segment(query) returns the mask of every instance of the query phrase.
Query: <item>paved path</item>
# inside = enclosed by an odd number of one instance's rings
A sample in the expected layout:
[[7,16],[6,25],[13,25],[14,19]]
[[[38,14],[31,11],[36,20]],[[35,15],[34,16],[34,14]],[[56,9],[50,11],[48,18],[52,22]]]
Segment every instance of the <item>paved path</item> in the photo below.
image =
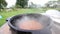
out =
[[51,30],[56,34],[60,34],[60,25],[58,24],[52,23],[52,27]]
[[11,32],[7,23],[3,25],[0,29],[0,34],[11,34]]

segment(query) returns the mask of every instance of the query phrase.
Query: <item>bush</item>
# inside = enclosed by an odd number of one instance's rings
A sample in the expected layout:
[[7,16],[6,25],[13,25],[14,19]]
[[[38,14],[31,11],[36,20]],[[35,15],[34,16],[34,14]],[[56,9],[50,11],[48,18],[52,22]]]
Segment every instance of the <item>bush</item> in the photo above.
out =
[[17,7],[18,5],[23,8],[27,5],[28,0],[17,0]]
[[4,8],[7,4],[6,4],[5,0],[0,0],[0,9]]

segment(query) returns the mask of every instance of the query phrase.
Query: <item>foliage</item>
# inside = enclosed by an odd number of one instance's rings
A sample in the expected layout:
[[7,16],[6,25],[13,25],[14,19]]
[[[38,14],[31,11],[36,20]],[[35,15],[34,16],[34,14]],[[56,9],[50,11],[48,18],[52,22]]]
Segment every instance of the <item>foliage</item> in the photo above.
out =
[[44,5],[46,5],[46,7],[55,8],[60,8],[60,1],[50,1]]
[[17,7],[18,5],[21,6],[23,9],[27,4],[28,0],[17,0]]
[[6,0],[0,0],[0,9],[3,8],[7,5],[5,1]]

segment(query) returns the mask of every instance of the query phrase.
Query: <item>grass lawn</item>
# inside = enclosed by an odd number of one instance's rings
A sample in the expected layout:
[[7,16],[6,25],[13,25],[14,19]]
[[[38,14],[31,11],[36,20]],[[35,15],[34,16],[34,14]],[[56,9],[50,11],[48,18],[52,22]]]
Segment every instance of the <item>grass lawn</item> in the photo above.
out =
[[46,11],[47,9],[48,8],[44,8],[42,9],[17,9],[19,10],[15,9],[17,10],[12,10],[8,12],[4,10],[5,11],[0,12],[0,15],[2,15],[2,18],[0,20],[0,27],[5,23],[7,22],[5,20],[9,17],[19,14],[28,13],[41,13]]

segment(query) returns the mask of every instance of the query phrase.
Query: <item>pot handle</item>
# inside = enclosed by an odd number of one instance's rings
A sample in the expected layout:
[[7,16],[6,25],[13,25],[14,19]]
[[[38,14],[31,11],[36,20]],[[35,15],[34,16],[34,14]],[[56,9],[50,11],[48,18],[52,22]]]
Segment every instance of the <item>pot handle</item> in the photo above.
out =
[[7,22],[10,21],[11,17],[10,17],[6,19]]

